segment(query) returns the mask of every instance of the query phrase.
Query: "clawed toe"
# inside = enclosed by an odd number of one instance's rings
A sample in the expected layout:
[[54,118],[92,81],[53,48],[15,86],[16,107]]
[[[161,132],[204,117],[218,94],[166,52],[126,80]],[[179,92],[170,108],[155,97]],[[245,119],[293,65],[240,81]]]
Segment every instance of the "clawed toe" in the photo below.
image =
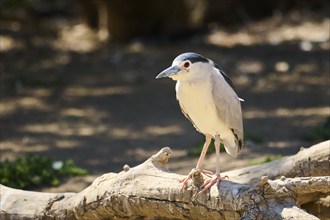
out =
[[188,176],[178,181],[181,183],[182,183],[182,187],[180,191],[182,192],[182,191],[186,189],[187,184],[190,178],[191,180],[192,176],[192,175],[194,171],[194,169],[192,169],[190,173],[189,172]]
[[203,181],[205,182],[200,186],[200,190],[197,195],[206,191],[209,189],[220,180],[220,177],[214,177],[214,178]]
[[224,179],[228,179],[228,176],[220,177],[221,176],[217,176],[215,177],[204,181],[204,183],[200,186],[200,190],[201,190],[197,195],[206,191],[212,187],[213,185],[217,184],[220,180]]
[[189,180],[190,178],[191,180],[191,174],[188,174],[188,176],[178,181],[181,183],[182,183],[182,187],[180,191],[181,191],[181,192],[185,190],[188,182]]
[[[183,184],[181,190],[180,189],[181,192],[185,190],[187,188],[187,184],[190,179],[192,179],[194,183],[194,185],[198,187],[200,190],[197,195],[206,191],[209,189],[220,180],[223,179],[228,178],[228,176],[220,177],[220,175],[212,178],[213,172],[206,170],[204,170],[192,169],[188,176],[178,181]],[[204,180],[203,174],[207,176],[211,178],[210,179]]]

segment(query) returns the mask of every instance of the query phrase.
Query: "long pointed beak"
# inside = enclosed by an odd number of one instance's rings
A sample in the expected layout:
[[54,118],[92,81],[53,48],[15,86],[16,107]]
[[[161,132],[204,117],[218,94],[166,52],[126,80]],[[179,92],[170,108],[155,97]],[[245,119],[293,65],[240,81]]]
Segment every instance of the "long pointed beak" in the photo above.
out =
[[173,76],[174,75],[181,71],[181,69],[177,66],[172,66],[166,69],[156,76],[156,79],[167,77]]

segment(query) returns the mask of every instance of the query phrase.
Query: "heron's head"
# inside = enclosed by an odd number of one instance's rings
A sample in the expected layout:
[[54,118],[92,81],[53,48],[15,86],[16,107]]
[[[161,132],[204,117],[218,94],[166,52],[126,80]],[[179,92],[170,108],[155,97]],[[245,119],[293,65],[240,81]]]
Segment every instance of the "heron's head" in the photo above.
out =
[[156,79],[167,77],[169,77],[173,79],[174,80],[188,80],[201,79],[205,78],[211,73],[210,69],[214,67],[214,62],[205,57],[196,53],[188,52],[190,53],[184,53],[176,57],[173,62],[171,66],[163,71],[159,74],[157,75]]

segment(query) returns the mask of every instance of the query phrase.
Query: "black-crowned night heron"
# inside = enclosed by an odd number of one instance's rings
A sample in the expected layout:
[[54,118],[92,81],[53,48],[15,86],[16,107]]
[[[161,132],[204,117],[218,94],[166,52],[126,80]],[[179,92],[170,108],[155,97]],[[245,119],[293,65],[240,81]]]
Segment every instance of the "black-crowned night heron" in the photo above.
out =
[[[240,101],[244,101],[238,97],[236,93],[232,82],[222,69],[217,66],[213,61],[201,55],[194,53],[183,53],[175,58],[171,66],[159,74],[155,79],[169,77],[176,81],[176,96],[183,113],[192,123],[197,130],[205,135],[206,140],[197,164],[196,169],[205,174],[209,174],[210,172],[201,168],[208,148],[213,137],[215,141],[214,143],[216,154],[216,172],[214,177],[205,181],[201,187],[204,191],[210,188],[221,179],[219,159],[220,157],[220,144],[223,143],[228,154],[234,157],[236,157],[242,149],[243,145],[243,127],[241,107]],[[186,178],[182,180],[184,189],[187,182],[192,176],[195,169],[193,169]]]

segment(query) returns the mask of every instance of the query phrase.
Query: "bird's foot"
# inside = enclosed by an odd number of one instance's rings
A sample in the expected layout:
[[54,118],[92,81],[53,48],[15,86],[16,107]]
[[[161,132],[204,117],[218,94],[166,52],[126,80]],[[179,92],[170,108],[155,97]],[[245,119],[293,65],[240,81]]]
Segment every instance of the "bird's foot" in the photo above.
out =
[[183,183],[181,190],[181,192],[185,190],[187,188],[187,184],[190,179],[192,179],[194,183],[195,186],[199,186],[204,184],[205,182],[202,174],[207,175],[205,176],[211,177],[213,174],[214,173],[208,170],[202,170],[194,168],[194,169],[191,170],[187,177],[184,178],[179,181],[181,183]]
[[216,176],[210,179],[205,180],[203,184],[200,187],[200,191],[196,194],[199,195],[199,194],[204,192],[211,188],[214,184],[217,184],[220,180],[224,179],[228,179],[228,176],[221,177],[219,174],[218,176]]

